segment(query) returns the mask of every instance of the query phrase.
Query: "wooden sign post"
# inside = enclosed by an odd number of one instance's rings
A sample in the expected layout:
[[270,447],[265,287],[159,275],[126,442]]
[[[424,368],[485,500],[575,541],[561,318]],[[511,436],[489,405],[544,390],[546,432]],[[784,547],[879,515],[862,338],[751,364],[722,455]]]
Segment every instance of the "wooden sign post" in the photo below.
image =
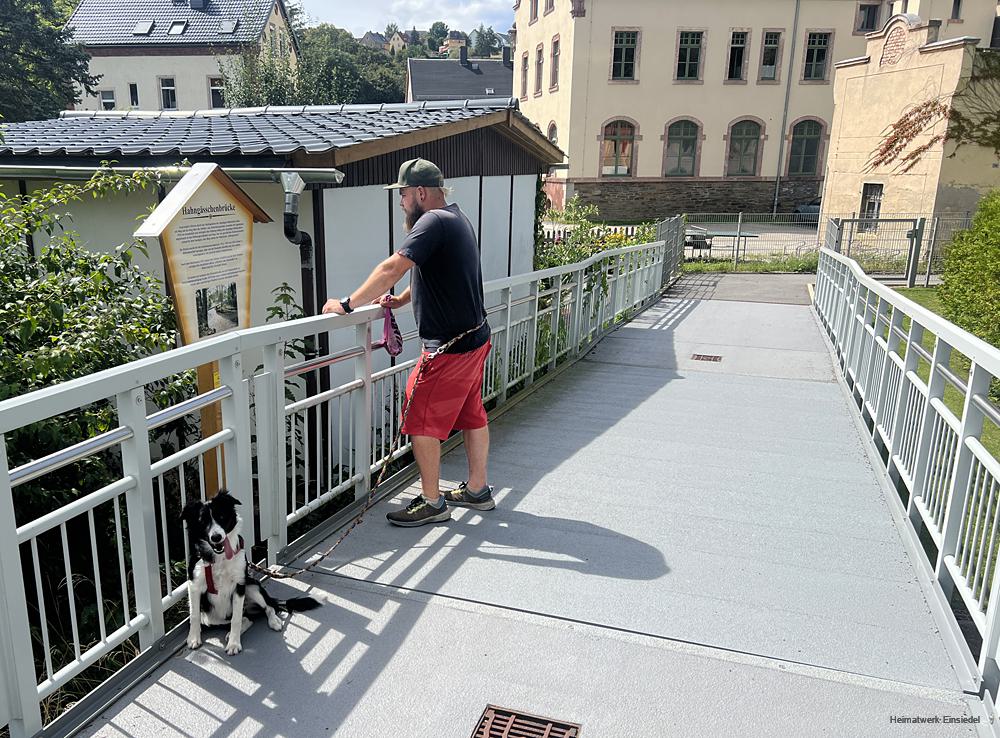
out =
[[[250,325],[251,264],[254,222],[270,222],[268,215],[215,163],[198,163],[191,168],[134,234],[135,238],[158,238],[163,253],[166,276],[173,297],[182,343],[186,345]],[[202,454],[206,495],[212,496],[225,484],[224,471],[219,469],[215,451]],[[222,430],[221,408],[217,405],[201,410],[202,438],[208,437]],[[217,361],[197,368],[199,395],[219,386]]]

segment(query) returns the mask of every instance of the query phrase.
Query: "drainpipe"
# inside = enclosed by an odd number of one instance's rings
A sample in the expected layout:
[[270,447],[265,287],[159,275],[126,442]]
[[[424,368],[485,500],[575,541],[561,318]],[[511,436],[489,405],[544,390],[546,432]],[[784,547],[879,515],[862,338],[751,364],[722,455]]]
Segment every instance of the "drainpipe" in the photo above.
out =
[[280,178],[285,196],[284,209],[284,235],[291,243],[299,246],[301,270],[303,309],[306,317],[316,315],[314,269],[312,240],[309,234],[298,228],[300,196],[305,187],[305,182],[297,172],[282,172]]
[[793,73],[795,68],[795,52],[798,35],[798,28],[801,0],[795,0],[792,34],[789,56],[789,61],[781,129],[779,133],[779,153],[775,187],[772,208],[772,214],[777,213],[782,174],[784,147],[784,138],[787,122]]

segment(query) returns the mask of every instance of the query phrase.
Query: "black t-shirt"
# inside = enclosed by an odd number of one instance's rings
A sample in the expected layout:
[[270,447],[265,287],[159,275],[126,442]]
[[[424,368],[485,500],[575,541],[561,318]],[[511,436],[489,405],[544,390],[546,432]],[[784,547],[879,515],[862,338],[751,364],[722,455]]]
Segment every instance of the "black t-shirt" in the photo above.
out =
[[[432,350],[466,331],[474,328],[485,320],[484,293],[477,238],[473,226],[455,203],[425,212],[410,231],[398,252],[415,263],[411,276],[411,295],[419,334],[426,348]],[[490,336],[490,329],[487,323],[455,344],[448,353],[463,353],[475,350],[485,344]]]

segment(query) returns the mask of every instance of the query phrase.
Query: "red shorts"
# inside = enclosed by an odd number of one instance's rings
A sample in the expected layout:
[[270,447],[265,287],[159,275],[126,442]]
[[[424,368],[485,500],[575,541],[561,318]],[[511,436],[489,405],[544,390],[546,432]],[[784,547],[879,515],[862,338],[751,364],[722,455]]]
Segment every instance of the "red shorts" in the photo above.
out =
[[487,417],[482,400],[482,388],[484,365],[491,346],[489,341],[478,349],[461,354],[442,354],[427,363],[414,393],[414,384],[420,364],[415,367],[409,376],[406,389],[407,402],[412,398],[402,430],[406,435],[427,436],[446,440],[453,430],[472,430],[487,426]]

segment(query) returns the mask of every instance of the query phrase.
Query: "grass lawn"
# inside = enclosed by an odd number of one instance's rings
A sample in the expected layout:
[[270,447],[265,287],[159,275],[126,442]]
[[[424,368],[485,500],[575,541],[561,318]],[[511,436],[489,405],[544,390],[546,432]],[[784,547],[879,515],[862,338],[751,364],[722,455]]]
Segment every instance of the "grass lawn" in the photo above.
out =
[[[898,293],[943,317],[943,306],[936,287],[919,287],[917,288],[897,288]],[[983,445],[996,459],[1000,460],[1000,429],[987,418],[984,422],[984,429],[980,440]],[[947,382],[943,399],[945,405],[961,420],[963,408],[964,395]],[[953,350],[950,362],[950,370],[967,382],[971,363],[965,356]],[[931,366],[921,358],[916,372],[924,381],[928,382]],[[933,334],[925,331],[921,344],[929,353],[933,353],[935,338]],[[903,325],[904,330],[909,331],[910,319],[905,319]]]
[[752,273],[817,273],[818,257],[815,253],[800,257],[793,256],[757,261],[740,261],[734,270],[732,258],[726,259],[688,259],[681,264],[682,273],[727,273],[731,272]]

